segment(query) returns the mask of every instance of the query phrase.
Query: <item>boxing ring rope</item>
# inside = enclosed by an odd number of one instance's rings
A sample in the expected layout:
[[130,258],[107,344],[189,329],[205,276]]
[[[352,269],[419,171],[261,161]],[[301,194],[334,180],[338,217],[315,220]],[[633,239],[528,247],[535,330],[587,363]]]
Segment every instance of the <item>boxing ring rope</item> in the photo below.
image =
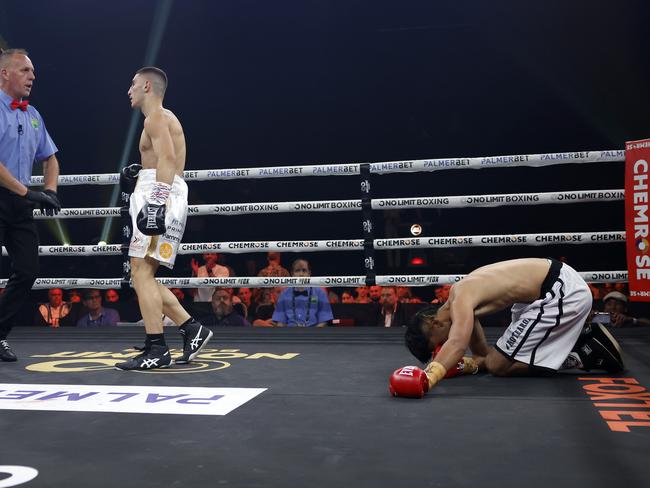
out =
[[[558,244],[589,244],[625,242],[625,231],[612,231],[610,232],[520,234],[398,238],[374,239],[374,248],[379,250],[448,248],[455,247],[498,247],[506,245],[539,246]],[[253,252],[301,252],[354,251],[363,250],[364,241],[360,239],[350,239],[348,240],[312,240],[290,241],[245,241],[198,243],[180,243],[178,254],[184,255],[201,254],[205,252],[216,252],[228,254],[241,254]],[[104,256],[121,254],[121,245],[112,244],[110,245],[85,245],[39,246],[39,256]],[[1,255],[6,256],[7,252],[3,246]]]
[[[201,278],[178,278],[168,277],[155,279],[166,287],[190,288],[217,287],[237,288],[242,287],[264,288],[294,286],[309,287],[357,287],[366,285],[365,275],[357,276],[337,276],[297,278],[289,277],[276,278],[264,277]],[[65,288],[85,288],[106,289],[121,288],[122,278],[41,278],[36,280],[33,289]],[[466,275],[381,275],[377,277],[376,283],[381,286],[406,286],[411,287],[453,284],[463,279]],[[624,270],[619,271],[600,271],[578,272],[586,282],[593,283],[627,282],[628,273]],[[5,287],[8,280],[4,279],[0,281],[0,287]]]
[[[448,196],[411,197],[404,198],[371,199],[372,210],[381,210],[426,208],[430,209],[447,208],[464,208],[554,204],[606,202],[624,201],[624,189],[607,189],[558,192]],[[262,214],[270,212],[276,213],[338,211],[356,211],[361,209],[362,200],[322,200],[319,201],[270,202],[188,205],[188,216]],[[110,217],[120,217],[120,207],[101,207],[97,208],[65,208],[56,216],[52,217],[44,215],[38,210],[34,210],[34,218],[39,220],[56,218],[63,219]]]
[[[406,173],[452,169],[476,169],[525,166],[536,167],[575,163],[624,162],[625,150],[613,150],[486,157],[410,160],[370,163],[352,163],[320,165],[184,171],[186,181],[201,181],[309,176],[361,175],[362,198],[358,200],[333,200],[298,202],[271,202],[205,205],[188,205],[188,216],[211,215],[235,215],[276,212],[350,211],[361,209],[364,213],[364,239],[313,241],[270,241],[180,244],[179,254],[194,254],[210,251],[237,253],[280,251],[299,252],[322,251],[362,250],[366,253],[366,276],[291,278],[158,278],[160,282],[169,287],[193,288],[218,286],[235,287],[315,286],[356,287],[368,284],[371,273],[371,282],[380,285],[420,286],[450,284],[461,280],[465,275],[406,275],[388,276],[374,275],[374,250],[456,247],[485,247],[511,245],[536,246],[558,244],[580,244],[625,242],[625,231],[530,234],[373,239],[370,210],[421,208],[449,208],[486,207],[614,201],[624,200],[624,190],[618,189],[559,192],[370,199],[370,174]],[[87,287],[108,289],[126,285],[123,278],[40,278],[34,285],[33,289]],[[39,255],[64,256],[117,255],[126,253],[123,245],[39,246]],[[35,210],[35,219],[65,218],[125,217],[125,207],[63,209],[58,216],[48,217]],[[119,183],[119,174],[59,175],[59,185],[102,185]],[[627,271],[590,271],[580,273],[586,281],[594,283],[627,281]],[[43,184],[43,176],[31,178],[30,185]],[[7,280],[0,280],[0,286],[4,286]]]
[[[372,174],[432,171],[451,169],[478,169],[521,166],[538,167],[574,163],[625,162],[625,150],[607,150],[605,151],[584,151],[564,153],[554,153],[464,158],[449,158],[393,161],[387,162],[327,164],[254,168],[197,170],[186,170],[183,177],[187,181],[205,181],[220,180],[317,176],[343,176],[360,175],[360,164],[369,164]],[[119,183],[119,173],[108,174],[60,175],[57,183],[62,186],[85,184],[107,185]],[[43,185],[43,176],[33,176],[30,181],[30,185]]]

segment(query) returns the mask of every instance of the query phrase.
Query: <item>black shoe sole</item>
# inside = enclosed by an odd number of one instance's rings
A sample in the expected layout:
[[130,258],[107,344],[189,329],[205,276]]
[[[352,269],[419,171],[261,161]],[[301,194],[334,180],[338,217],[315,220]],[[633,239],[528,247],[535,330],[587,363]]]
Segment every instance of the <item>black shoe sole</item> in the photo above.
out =
[[152,368],[124,368],[124,369],[114,365],[114,369],[121,371],[148,371],[158,369],[163,369],[171,367],[174,363],[175,362],[171,362],[171,363],[167,365],[163,365]]

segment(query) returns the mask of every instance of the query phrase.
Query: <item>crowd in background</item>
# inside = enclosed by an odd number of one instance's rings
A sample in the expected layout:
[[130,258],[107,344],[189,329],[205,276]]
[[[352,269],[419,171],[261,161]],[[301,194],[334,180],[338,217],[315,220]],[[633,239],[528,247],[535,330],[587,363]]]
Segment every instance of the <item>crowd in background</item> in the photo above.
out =
[[[448,301],[451,285],[428,287],[384,287],[376,285],[351,288],[306,288],[286,287],[264,288],[223,288],[215,287],[192,289],[171,289],[182,304],[207,326],[244,326],[267,327],[347,325],[367,325],[385,327],[397,327],[406,325],[415,311],[429,303],[441,305]],[[47,291],[47,300],[35,305],[33,325],[57,328],[69,326],[84,327],[114,326],[121,322],[136,323],[140,320],[136,296],[132,291],[84,289],[64,290],[55,288]],[[594,320],[615,327],[650,325],[650,320],[631,312],[627,284],[623,283],[589,284],[594,298]],[[311,276],[310,263],[305,259],[299,258],[288,264],[288,269],[283,266],[280,253],[268,252],[266,265],[257,271],[256,276],[268,277]],[[192,277],[234,277],[236,272],[221,260],[221,255],[214,253],[205,253],[200,260],[191,259]],[[506,325],[507,314],[487,325]],[[175,325],[167,318],[166,325]]]

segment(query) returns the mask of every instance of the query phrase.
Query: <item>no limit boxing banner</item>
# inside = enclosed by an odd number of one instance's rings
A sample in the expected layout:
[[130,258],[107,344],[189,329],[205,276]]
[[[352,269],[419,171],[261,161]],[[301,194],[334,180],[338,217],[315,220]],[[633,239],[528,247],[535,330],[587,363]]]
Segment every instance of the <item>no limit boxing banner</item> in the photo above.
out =
[[650,150],[650,139],[626,142],[625,183],[625,209],[627,262],[630,297],[631,301],[650,301],[650,242],[648,212],[649,202]]

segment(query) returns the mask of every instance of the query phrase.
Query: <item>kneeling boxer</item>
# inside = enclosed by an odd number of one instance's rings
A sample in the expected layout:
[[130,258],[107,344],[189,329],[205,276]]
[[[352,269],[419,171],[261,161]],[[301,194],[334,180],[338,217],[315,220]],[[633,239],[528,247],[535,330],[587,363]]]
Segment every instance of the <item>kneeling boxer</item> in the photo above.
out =
[[[183,354],[176,363],[189,363],[207,343],[212,335],[211,331],[193,319],[181,305],[174,294],[155,280],[155,274],[160,264],[172,268],[184,230],[187,214],[187,186],[182,177],[185,164],[186,148],[182,126],[174,114],[161,106],[168,80],[166,74],[158,68],[148,67],[139,70],[134,77],[128,93],[133,108],[139,108],[145,116],[144,127],[139,144],[142,164],[133,193],[130,198],[130,213],[133,223],[133,232],[129,248],[132,282],[137,294],[147,336],[142,354],[116,365],[120,370],[138,370],[168,367],[173,363],[163,335],[163,314],[179,325],[179,329],[184,338]],[[132,178],[138,169],[131,166],[123,170],[122,179]]]
[[[496,376],[526,376],[547,374],[564,368],[603,369],[611,373],[622,372],[624,368],[619,344],[600,323],[585,327],[592,305],[592,295],[586,283],[575,270],[568,265],[552,259],[527,258],[499,262],[476,269],[452,287],[448,301],[441,308],[429,307],[419,312],[406,330],[405,339],[406,345],[415,357],[427,365],[425,369],[397,370],[391,379],[391,390],[395,395],[422,396],[419,384],[425,392],[444,378],[451,369],[456,368],[467,348],[471,349],[477,368],[482,368]],[[478,318],[511,307],[512,321],[494,347],[488,345]],[[438,345],[439,349],[432,361],[432,353]]]

